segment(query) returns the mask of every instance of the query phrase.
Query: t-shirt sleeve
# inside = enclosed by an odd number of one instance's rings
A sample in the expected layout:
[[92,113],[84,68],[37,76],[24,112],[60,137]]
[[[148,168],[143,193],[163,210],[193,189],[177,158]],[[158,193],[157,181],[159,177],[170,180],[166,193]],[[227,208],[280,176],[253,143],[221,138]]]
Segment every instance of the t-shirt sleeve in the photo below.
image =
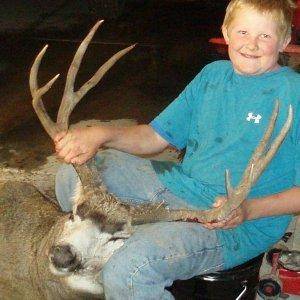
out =
[[178,149],[183,149],[186,145],[188,139],[191,120],[194,109],[194,106],[198,104],[201,99],[201,86],[203,83],[203,69],[186,87],[173,102],[164,109],[149,125],[162,137],[168,142],[172,145]]

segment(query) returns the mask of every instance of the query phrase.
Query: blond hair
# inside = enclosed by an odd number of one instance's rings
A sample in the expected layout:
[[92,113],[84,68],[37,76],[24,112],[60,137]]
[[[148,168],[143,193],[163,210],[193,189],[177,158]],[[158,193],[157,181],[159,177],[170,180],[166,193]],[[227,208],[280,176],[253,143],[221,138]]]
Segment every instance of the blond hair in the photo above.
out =
[[222,27],[228,29],[228,28],[235,17],[238,11],[243,8],[250,8],[262,13],[269,14],[275,20],[278,25],[278,33],[279,37],[283,40],[289,38],[291,35],[291,29],[294,10],[297,6],[293,0],[231,0],[227,7]]

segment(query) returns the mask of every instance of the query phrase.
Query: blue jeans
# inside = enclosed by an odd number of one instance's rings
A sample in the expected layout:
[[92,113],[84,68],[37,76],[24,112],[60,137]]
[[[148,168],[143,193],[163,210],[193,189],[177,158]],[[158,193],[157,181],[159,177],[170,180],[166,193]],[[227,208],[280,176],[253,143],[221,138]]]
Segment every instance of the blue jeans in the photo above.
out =
[[[170,292],[164,288],[171,286],[174,280],[191,278],[197,275],[222,270],[224,266],[222,251],[223,247],[219,242],[215,230],[209,230],[196,223],[176,222],[158,222],[160,223],[142,225],[110,259],[104,267],[101,273],[106,299],[134,299],[138,300],[147,299],[174,299]],[[96,163],[102,175],[103,180],[109,191],[115,195],[122,201],[130,203],[160,202],[164,200],[170,208],[193,208],[182,199],[177,197],[161,184],[154,171],[149,160],[113,150],[106,150],[96,156]],[[77,176],[72,166],[64,165],[59,171],[56,178],[56,192],[58,201],[64,211],[70,211],[72,206],[71,201],[75,185],[77,181]]]

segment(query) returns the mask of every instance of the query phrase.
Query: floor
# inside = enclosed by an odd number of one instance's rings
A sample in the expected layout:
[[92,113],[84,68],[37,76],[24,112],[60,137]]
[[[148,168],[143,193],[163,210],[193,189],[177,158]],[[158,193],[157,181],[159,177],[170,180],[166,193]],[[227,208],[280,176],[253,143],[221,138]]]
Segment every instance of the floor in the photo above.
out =
[[[109,120],[126,119],[133,119],[140,123],[148,122],[168,104],[198,72],[208,62],[223,57],[207,42],[210,37],[220,35],[220,27],[223,14],[222,6],[211,8],[205,7],[199,2],[163,1],[159,3],[136,6],[116,19],[107,19],[95,36],[84,58],[76,83],[77,88],[84,83],[102,63],[115,52],[132,43],[138,43],[134,50],[115,65],[94,90],[90,92],[76,108],[71,117],[71,123],[91,119]],[[53,176],[57,163],[53,155],[53,145],[41,127],[32,109],[28,81],[29,68],[35,56],[44,44],[50,44],[40,68],[39,83],[47,82],[54,74],[61,73],[61,78],[45,96],[44,101],[51,117],[55,116],[63,89],[66,72],[75,50],[79,43],[99,16],[89,11],[85,1],[54,1],[58,5],[51,6],[49,1],[43,1],[43,6],[29,5],[29,1],[10,0],[0,4],[0,36],[2,41],[0,45],[0,83],[1,95],[0,134],[0,166],[8,170],[5,176],[14,176],[14,169],[34,172],[41,169],[44,175],[47,168]],[[293,247],[300,250],[300,225],[298,224],[296,237]],[[266,273],[269,267],[264,264],[261,271]],[[49,190],[49,198],[53,196]]]

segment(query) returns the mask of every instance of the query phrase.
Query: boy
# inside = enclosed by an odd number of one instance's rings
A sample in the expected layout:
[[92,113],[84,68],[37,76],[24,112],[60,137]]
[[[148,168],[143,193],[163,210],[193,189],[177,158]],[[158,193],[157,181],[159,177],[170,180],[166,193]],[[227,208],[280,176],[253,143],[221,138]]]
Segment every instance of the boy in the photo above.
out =
[[[262,136],[276,100],[280,100],[280,113],[276,125],[275,132],[281,128],[287,114],[288,105],[292,104],[294,111],[293,126],[277,154],[250,193],[249,198],[226,219],[216,223],[204,224],[176,222],[151,224],[136,232],[111,258],[105,266],[101,274],[107,299],[173,299],[172,295],[164,289],[178,279],[187,279],[197,275],[230,268],[240,264],[264,252],[282,237],[291,219],[290,215],[300,211],[300,135],[299,122],[300,76],[287,67],[280,67],[277,62],[279,54],[290,41],[290,30],[294,3],[290,0],[232,0],[227,8],[222,31],[228,46],[230,61],[218,61],[206,66],[174,101],[156,118],[148,125],[139,125],[127,128],[94,127],[78,129],[58,134],[55,139],[57,154],[67,162],[82,163],[94,156],[100,147],[104,146],[124,152],[112,150],[101,152],[96,159],[101,162],[104,180],[108,190],[122,200],[138,203],[150,201],[165,201],[171,207],[182,207],[202,209],[212,207],[217,196],[224,202],[224,169],[231,169],[233,186],[237,184],[252,153]],[[150,154],[162,151],[170,144],[179,149],[186,148],[186,153],[182,163],[156,162],[138,158],[122,152],[134,154]],[[74,175],[69,168],[64,168],[57,176],[57,196],[63,209],[70,210],[70,201]]]

